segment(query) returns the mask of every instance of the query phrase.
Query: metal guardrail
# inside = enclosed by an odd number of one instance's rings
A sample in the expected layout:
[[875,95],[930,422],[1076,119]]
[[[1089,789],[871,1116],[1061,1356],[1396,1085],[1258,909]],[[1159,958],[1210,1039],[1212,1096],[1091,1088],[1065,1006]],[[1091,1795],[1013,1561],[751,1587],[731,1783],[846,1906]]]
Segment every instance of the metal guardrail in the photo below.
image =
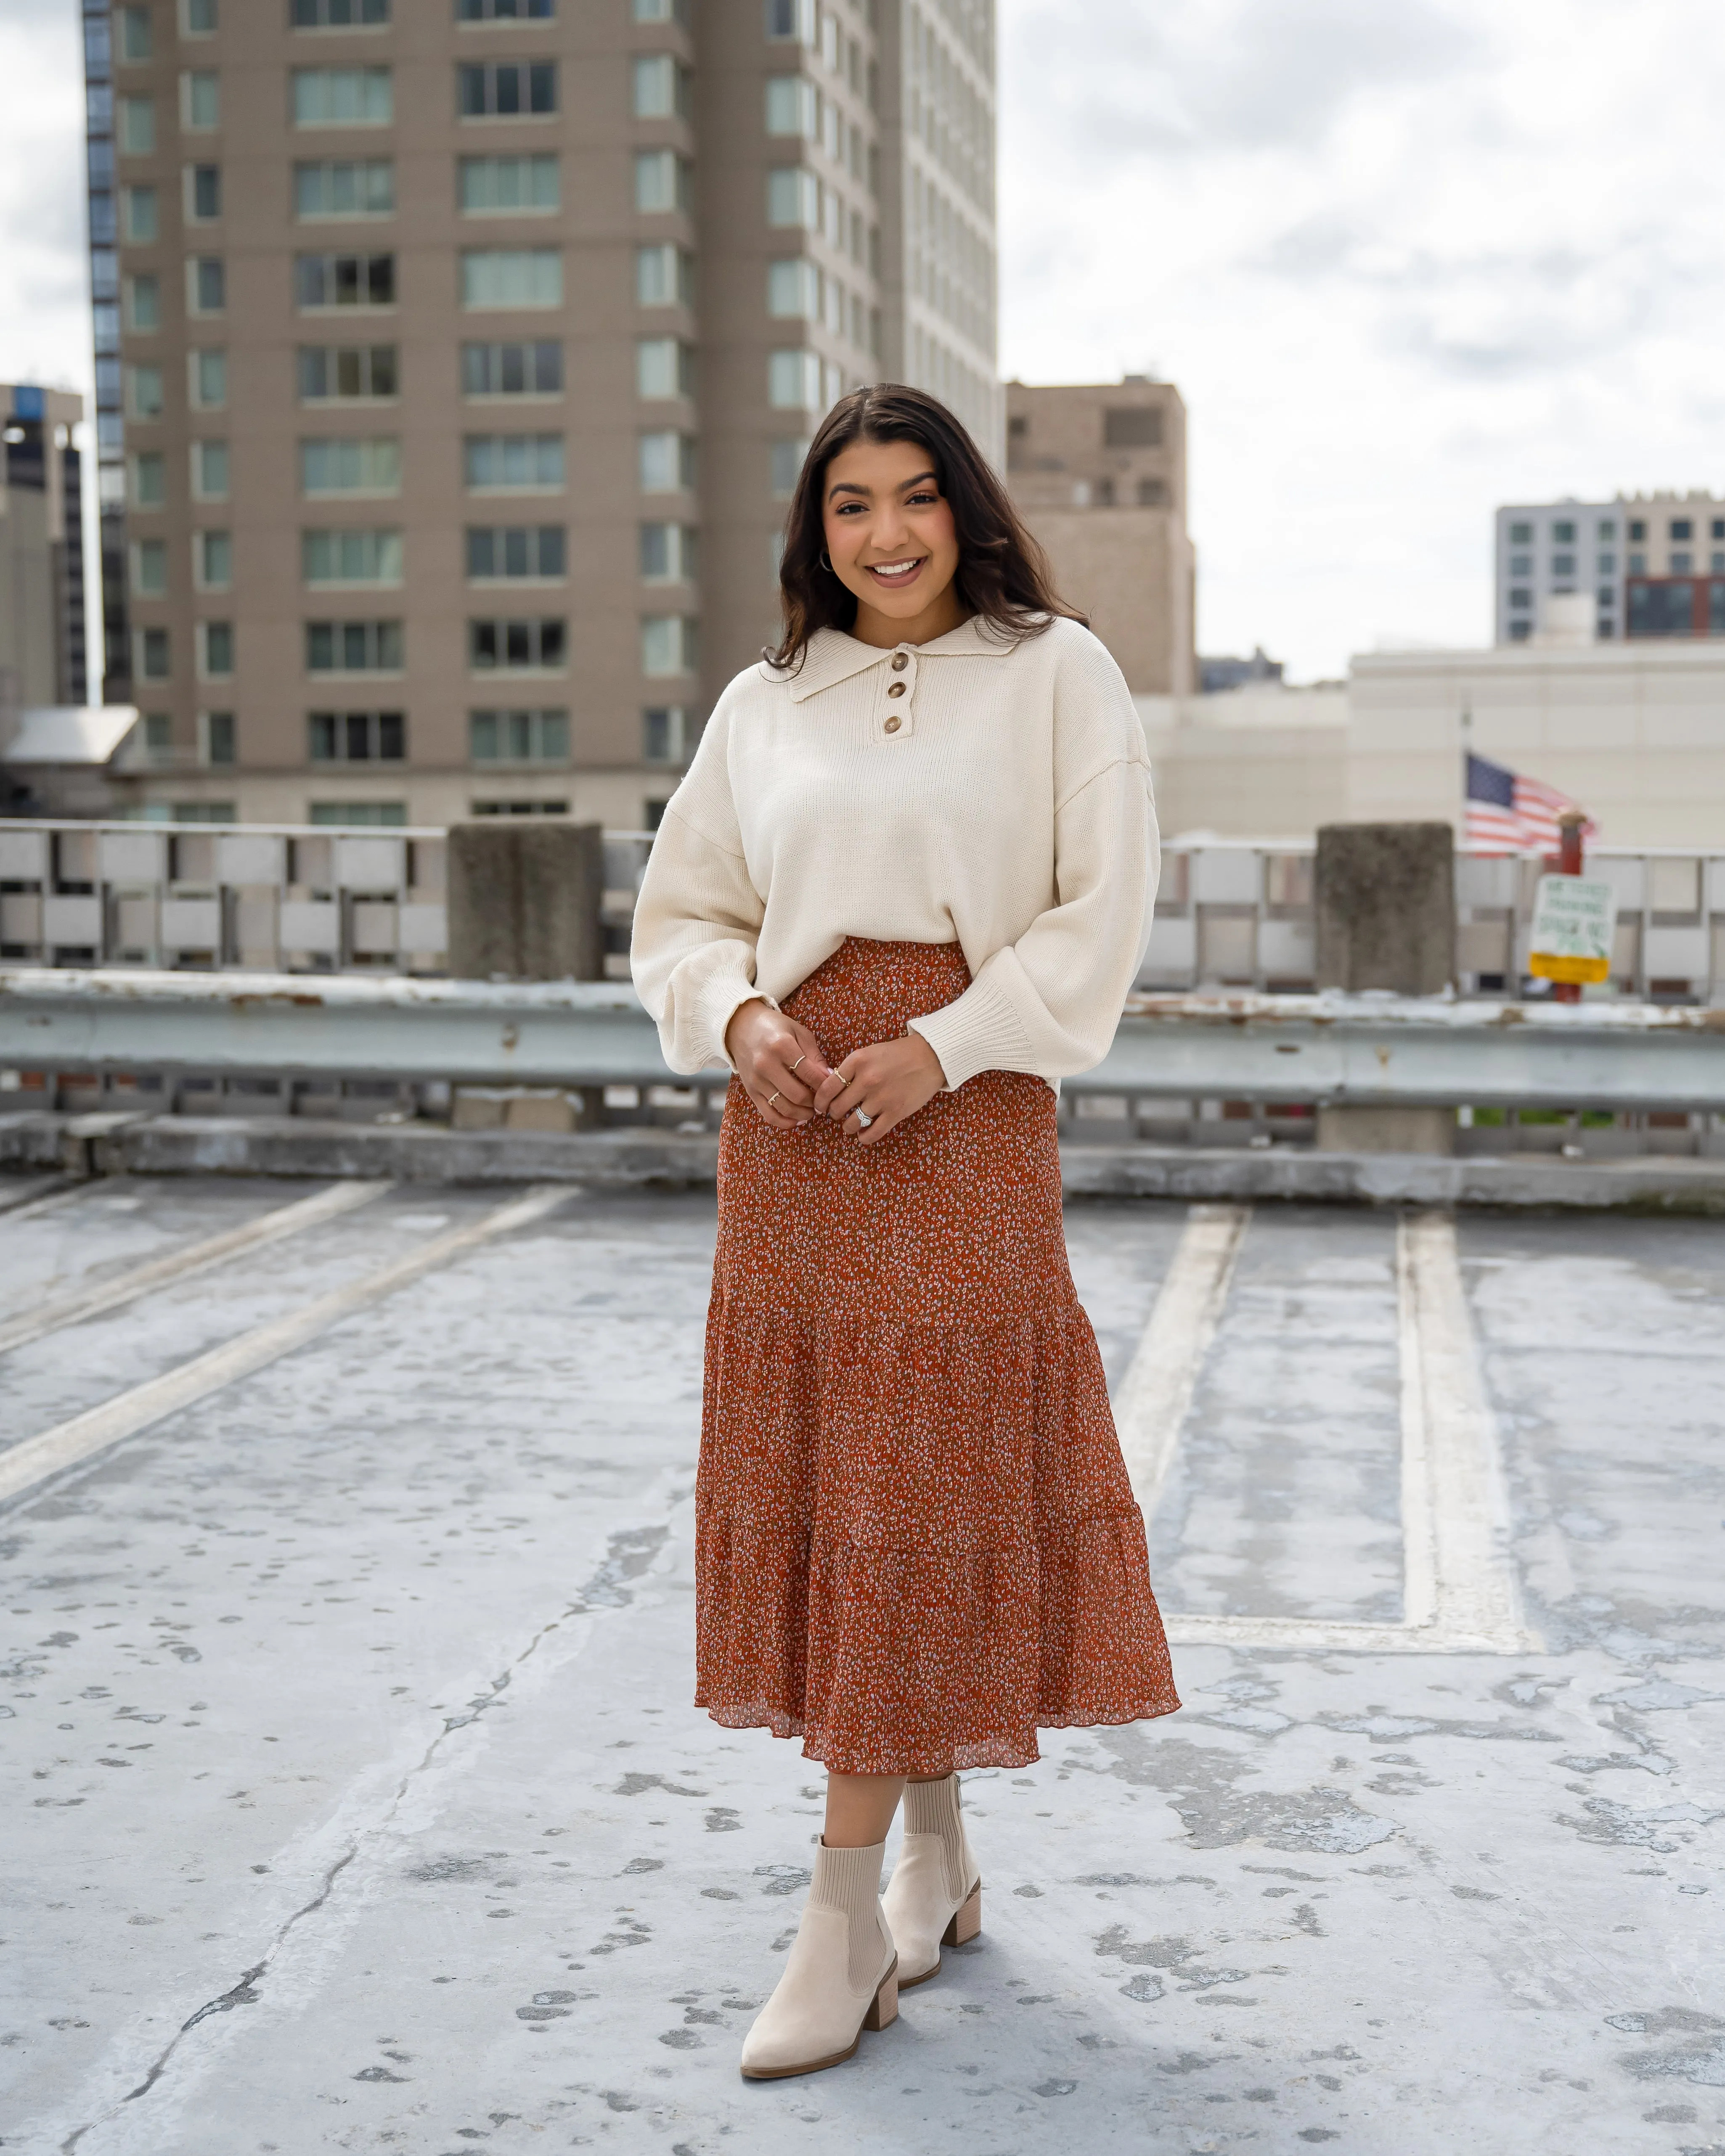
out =
[[[0,970],[0,1067],[87,1073],[121,1069],[512,1086],[719,1086],[726,1073],[677,1078],[664,1065],[653,1025],[627,983],[492,983],[382,978],[19,968]],[[1716,1111],[1725,1110],[1725,1011],[1612,1003],[1566,1006],[1363,996],[1133,996],[1107,1059],[1065,1086],[1071,1092],[1159,1100],[1254,1099],[1298,1104]]]
[[[0,962],[35,965],[440,974],[445,970],[445,830],[0,821]],[[1223,988],[1293,993],[1311,988],[1315,970],[1312,845],[1218,839],[1168,844],[1141,989],[1178,992]],[[1725,853],[1704,850],[1599,850],[1589,852],[1589,872],[1612,883],[1619,907],[1613,978],[1621,993],[1636,998],[1725,1003]],[[1466,993],[1516,996],[1521,990],[1540,859],[1457,853],[1457,965]],[[604,906],[608,974],[626,979],[628,929],[651,839],[646,832],[606,832]]]

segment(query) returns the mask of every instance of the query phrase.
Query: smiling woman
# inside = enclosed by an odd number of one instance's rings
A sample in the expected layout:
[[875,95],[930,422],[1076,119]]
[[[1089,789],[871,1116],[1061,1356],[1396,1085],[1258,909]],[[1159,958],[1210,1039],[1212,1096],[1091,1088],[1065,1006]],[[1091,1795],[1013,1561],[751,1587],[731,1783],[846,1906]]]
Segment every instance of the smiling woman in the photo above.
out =
[[[783,642],[725,690],[659,829],[636,912],[633,973],[674,1070],[732,1064],[720,1143],[718,1231],[697,1493],[698,1700],[719,1723],[795,1738],[829,1769],[825,1835],[796,1943],[742,2052],[745,2075],[773,2078],[837,2064],[980,1926],[980,1881],[960,1815],[958,1769],[1029,1764],[1040,1727],[1133,1722],[1179,1704],[1094,1335],[1074,1293],[1064,1245],[1053,1083],[1105,1055],[1149,936],[1158,857],[1145,742],[1127,688],[1107,651],[1049,591],[1045,567],[974,442],[932,398],[894,385],[859,391],[837,405],[811,445],[791,502],[782,574]],[[905,1843],[883,1905],[878,1893],[884,1836],[904,1796]]]

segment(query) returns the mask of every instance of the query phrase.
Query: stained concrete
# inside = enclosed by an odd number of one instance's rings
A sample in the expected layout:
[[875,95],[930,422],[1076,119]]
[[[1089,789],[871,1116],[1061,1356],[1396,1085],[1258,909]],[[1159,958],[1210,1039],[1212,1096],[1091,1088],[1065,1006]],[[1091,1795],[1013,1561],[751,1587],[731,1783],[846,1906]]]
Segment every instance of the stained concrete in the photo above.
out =
[[[1478,1215],[1462,1223],[1464,1270],[1511,1482],[1516,1557],[1542,1651],[1516,1659],[1178,1648],[1184,1712],[1151,1727],[1048,1732],[1041,1765],[965,1781],[985,1883],[985,1932],[843,2070],[753,2087],[735,2075],[739,2034],[780,1966],[818,1825],[819,1772],[762,1734],[718,1730],[689,1707],[691,1481],[712,1208],[705,1196],[571,1195],[562,1213],[466,1259],[8,1510],[0,1749],[8,1848],[0,2147],[85,2156],[593,2148],[631,2151],[1033,2152],[1060,2142],[1171,2156],[1236,2150],[1718,2156],[1725,2148],[1725,1955],[1722,1955],[1725,1235],[1711,1224]],[[1166,1600],[1265,1614],[1395,1611],[1393,1219],[1292,1208],[1255,1217],[1156,1537]],[[305,1238],[19,1350],[0,1364],[0,1417],[14,1441],[495,1202],[479,1192],[397,1192]],[[180,1180],[106,1187],[0,1227],[7,1312],[280,1203],[267,1186]],[[1074,1267],[1117,1383],[1178,1238],[1184,1209],[1144,1202],[1070,1208]]]

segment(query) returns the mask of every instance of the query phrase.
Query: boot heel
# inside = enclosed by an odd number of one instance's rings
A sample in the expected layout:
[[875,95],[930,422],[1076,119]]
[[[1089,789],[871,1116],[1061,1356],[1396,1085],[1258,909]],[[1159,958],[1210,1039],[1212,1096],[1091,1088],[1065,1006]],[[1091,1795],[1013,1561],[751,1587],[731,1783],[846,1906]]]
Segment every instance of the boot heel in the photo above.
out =
[[866,2030],[878,2031],[890,2025],[898,2017],[898,1994],[897,1961],[878,1988],[864,2017],[862,2026]]
[[965,1901],[954,1915],[942,1936],[941,1943],[945,1946],[959,1946],[967,1943],[979,1935],[981,1928],[981,1884],[980,1880]]

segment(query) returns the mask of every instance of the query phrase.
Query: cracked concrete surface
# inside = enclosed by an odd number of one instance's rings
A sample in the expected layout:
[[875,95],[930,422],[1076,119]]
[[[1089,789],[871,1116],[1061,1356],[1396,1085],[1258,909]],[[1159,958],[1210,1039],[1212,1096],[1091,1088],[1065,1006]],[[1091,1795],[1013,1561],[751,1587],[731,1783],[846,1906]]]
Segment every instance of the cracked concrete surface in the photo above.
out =
[[[466,1257],[0,1514],[0,1758],[8,1812],[0,2148],[102,2156],[600,2148],[624,2151],[1038,2151],[1057,2138],[1166,2156],[1331,2146],[1342,2156],[1725,2153],[1724,1772],[1725,1229],[1704,1222],[1465,1218],[1463,1268],[1511,1488],[1516,1556],[1539,1652],[1516,1658],[1177,1648],[1185,1712],[1156,1726],[1049,1733],[1040,1766],[965,1779],[985,1883],[983,1933],[844,2068],[802,2082],[742,2084],[735,2051],[788,1946],[819,1820],[820,1771],[762,1734],[718,1730],[689,1707],[691,1476],[712,1214],[704,1198],[574,1195],[559,1214]],[[1398,1614],[1393,1222],[1293,1210],[1257,1214],[1154,1535],[1166,1603],[1246,1615]],[[399,1192],[250,1260],[22,1348],[0,1363],[4,1437],[14,1442],[491,1208],[496,1194]],[[0,1230],[4,1315],[269,1209],[279,1190],[216,1181],[112,1186]],[[1118,1383],[1181,1233],[1183,1209],[1147,1204],[1073,1207],[1074,1266]]]

